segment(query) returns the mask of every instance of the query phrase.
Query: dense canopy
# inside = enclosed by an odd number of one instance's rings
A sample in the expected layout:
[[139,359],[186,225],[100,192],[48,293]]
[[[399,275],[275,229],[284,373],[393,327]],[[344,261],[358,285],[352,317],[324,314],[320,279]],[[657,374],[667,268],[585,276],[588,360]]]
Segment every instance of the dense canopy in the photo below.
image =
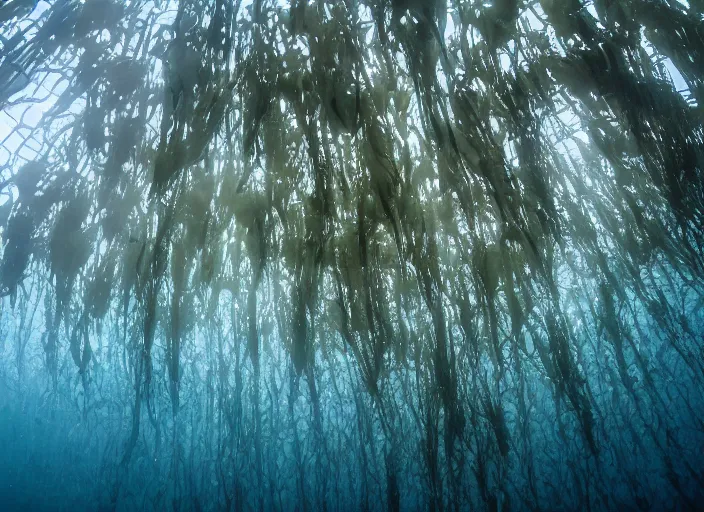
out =
[[0,5],[0,503],[37,510],[686,510],[704,502],[704,12],[700,0],[7,0]]

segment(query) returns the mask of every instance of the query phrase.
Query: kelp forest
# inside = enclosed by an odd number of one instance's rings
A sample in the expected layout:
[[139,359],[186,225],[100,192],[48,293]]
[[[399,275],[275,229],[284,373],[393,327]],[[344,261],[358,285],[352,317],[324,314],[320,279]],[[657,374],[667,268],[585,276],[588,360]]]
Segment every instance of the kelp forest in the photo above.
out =
[[602,511],[687,511],[704,505],[704,0],[1,0],[0,5],[0,509],[10,511]]

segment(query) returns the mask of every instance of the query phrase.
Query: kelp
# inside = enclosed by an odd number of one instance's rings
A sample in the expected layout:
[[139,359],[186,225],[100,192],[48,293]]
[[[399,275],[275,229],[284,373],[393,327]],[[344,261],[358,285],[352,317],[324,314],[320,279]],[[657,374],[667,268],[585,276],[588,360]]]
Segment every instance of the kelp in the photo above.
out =
[[[704,225],[701,2],[642,0],[348,1],[96,0],[37,3],[14,0],[0,6],[0,110],[10,128],[3,132],[0,293],[23,321],[0,320],[15,335],[15,361],[25,361],[31,303],[44,313],[33,377],[48,376],[52,408],[74,397],[84,425],[116,432],[99,477],[102,505],[119,510],[138,498],[155,508],[252,509],[561,509],[690,506],[700,501],[702,474],[694,454],[702,444]],[[149,475],[150,483],[137,490],[135,474]],[[170,454],[160,445],[165,431],[173,442]]]

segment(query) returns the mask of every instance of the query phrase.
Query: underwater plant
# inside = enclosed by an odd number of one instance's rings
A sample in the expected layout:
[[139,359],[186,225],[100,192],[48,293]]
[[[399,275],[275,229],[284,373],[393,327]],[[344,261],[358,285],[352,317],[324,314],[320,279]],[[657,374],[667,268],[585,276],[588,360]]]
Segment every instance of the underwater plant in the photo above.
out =
[[0,510],[52,510],[696,510],[704,499],[704,2],[697,0],[4,0],[0,7],[0,447]]

